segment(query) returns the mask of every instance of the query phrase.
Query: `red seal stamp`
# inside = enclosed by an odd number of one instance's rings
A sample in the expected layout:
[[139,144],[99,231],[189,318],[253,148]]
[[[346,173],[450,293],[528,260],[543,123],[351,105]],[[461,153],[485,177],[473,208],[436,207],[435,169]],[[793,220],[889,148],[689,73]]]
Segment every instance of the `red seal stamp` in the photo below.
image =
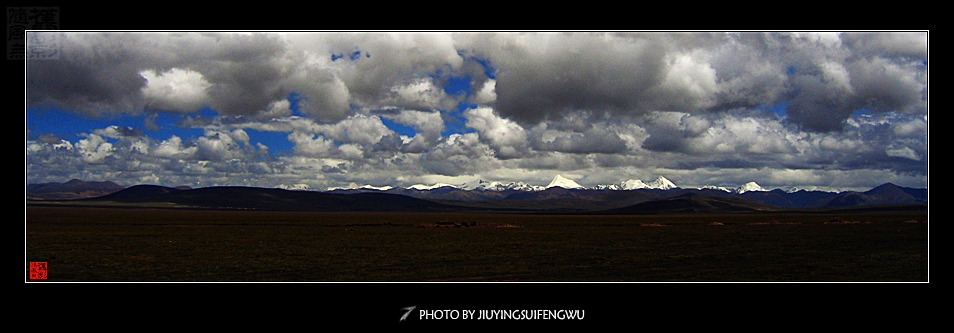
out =
[[30,262],[30,280],[46,280],[48,277],[48,262]]

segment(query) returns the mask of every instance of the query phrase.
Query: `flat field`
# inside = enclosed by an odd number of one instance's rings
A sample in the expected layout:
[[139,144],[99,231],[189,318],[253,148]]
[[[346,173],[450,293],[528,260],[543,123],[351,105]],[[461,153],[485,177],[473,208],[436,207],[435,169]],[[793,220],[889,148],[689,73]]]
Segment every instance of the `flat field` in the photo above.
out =
[[26,206],[26,262],[48,262],[49,281],[493,281],[547,282],[556,281],[642,282],[647,281],[928,281],[928,217],[925,211],[825,213],[709,214],[630,216],[437,213],[342,213],[231,211],[130,208]]

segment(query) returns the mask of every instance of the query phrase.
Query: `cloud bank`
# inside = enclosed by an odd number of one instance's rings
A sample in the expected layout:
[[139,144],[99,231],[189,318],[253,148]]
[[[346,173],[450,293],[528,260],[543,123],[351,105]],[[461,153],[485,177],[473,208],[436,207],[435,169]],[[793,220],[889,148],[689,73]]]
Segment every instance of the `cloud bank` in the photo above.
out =
[[[589,32],[333,33],[203,33],[35,32],[60,34],[61,60],[26,62],[27,109],[53,109],[95,119],[125,116],[142,118],[142,126],[110,126],[77,130],[73,139],[28,131],[26,153],[28,182],[63,181],[72,178],[118,181],[122,183],[281,185],[304,184],[317,188],[351,184],[394,185],[474,179],[546,183],[556,173],[583,175],[577,179],[584,186],[663,175],[681,185],[735,185],[754,180],[767,187],[865,188],[891,180],[905,186],[927,187],[927,32],[788,33]],[[201,135],[165,134],[156,119],[161,114],[177,115],[179,128],[200,130]],[[275,133],[290,149],[275,154],[274,142],[258,140],[261,133]]]

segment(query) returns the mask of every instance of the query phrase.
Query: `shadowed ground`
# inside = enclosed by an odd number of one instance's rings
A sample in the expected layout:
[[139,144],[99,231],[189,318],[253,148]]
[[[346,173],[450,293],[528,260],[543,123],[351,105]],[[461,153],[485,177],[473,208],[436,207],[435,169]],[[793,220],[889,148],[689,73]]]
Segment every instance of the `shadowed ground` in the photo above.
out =
[[926,212],[757,213],[614,216],[436,213],[355,213],[277,212],[63,207],[30,206],[26,210],[26,260],[49,262],[49,281],[928,281],[928,228]]

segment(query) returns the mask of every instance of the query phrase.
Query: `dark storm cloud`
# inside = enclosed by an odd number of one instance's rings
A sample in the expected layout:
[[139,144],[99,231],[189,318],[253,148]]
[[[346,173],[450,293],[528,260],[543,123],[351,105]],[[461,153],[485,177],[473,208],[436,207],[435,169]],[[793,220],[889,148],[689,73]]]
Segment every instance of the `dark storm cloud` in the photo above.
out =
[[611,42],[597,35],[581,34],[530,34],[517,36],[503,35],[498,50],[491,50],[489,57],[498,68],[496,79],[497,100],[495,106],[502,114],[523,123],[535,123],[549,118],[558,119],[563,113],[585,110],[619,112],[655,107],[652,103],[659,100],[646,98],[659,78],[664,75],[665,50],[656,40],[635,38]]
[[[284,74],[277,60],[284,52],[282,39],[273,34],[252,34],[248,35],[211,33],[204,34],[184,33],[57,33],[62,51],[61,59],[51,61],[27,61],[27,104],[33,106],[53,106],[90,115],[109,113],[138,113],[147,108],[154,108],[166,111],[193,112],[205,105],[209,105],[226,114],[246,114],[267,108],[269,102],[285,96],[280,84]],[[174,102],[178,98],[191,99],[190,103]],[[154,86],[148,87],[150,77]]]
[[[428,111],[453,108],[464,96],[447,94],[443,89],[449,80],[470,77],[470,96],[491,106],[502,117],[530,126],[583,111],[599,116],[641,115],[656,111],[701,113],[788,103],[792,121],[812,131],[838,131],[853,111],[864,107],[876,112],[921,112],[926,111],[926,32],[848,33],[755,33],[570,32],[566,33],[254,33],[68,33],[60,35],[61,60],[27,62],[27,105],[61,107],[92,115],[107,113],[137,113],[146,108],[191,113],[206,105],[225,115],[251,115],[268,110],[292,92],[299,92],[301,113],[325,122],[343,120],[358,110],[390,107]],[[489,81],[487,65],[494,71],[495,81]],[[333,54],[360,55],[334,59]]]
[[861,57],[874,57],[905,58],[916,61],[927,60],[927,33],[923,32],[892,32],[888,33],[868,32],[848,32],[841,35],[843,42],[850,48],[855,51],[855,55]]
[[636,161],[637,159],[631,156],[627,156],[616,154],[594,154],[593,161],[597,166],[607,168],[614,168],[630,166],[636,165]]
[[344,165],[335,166],[325,165],[321,167],[321,171],[324,173],[345,173],[345,171],[339,166],[343,166]]
[[546,124],[532,128],[529,134],[531,147],[538,151],[554,151],[570,153],[580,153],[584,154],[595,153],[611,154],[624,152],[627,148],[626,143],[615,133],[607,129],[604,124],[592,126],[584,131],[578,132],[552,131],[552,133],[548,133]]
[[[139,73],[140,68],[135,62],[141,58],[138,48],[126,43],[137,39],[126,36],[115,36],[111,38],[98,34],[57,34],[62,53],[58,60],[46,61],[27,61],[26,91],[28,106],[59,107],[78,111],[90,115],[99,115],[107,113],[134,111],[141,109],[143,104],[139,94],[146,81]],[[41,32],[47,34],[56,32]]]
[[917,65],[899,64],[883,58],[876,58],[872,60],[863,59],[853,62],[847,68],[852,78],[852,84],[858,104],[875,111],[887,112],[891,111],[914,112],[924,112],[926,104],[922,103],[927,97],[922,95],[923,91],[926,95],[926,85],[921,84],[919,77],[910,75],[911,69],[904,67],[920,67]]
[[681,152],[686,153],[690,152],[690,145],[689,138],[699,135],[700,129],[689,129],[684,120],[688,118],[688,114],[676,113],[656,113],[645,116],[641,125],[646,131],[649,136],[642,142],[642,148],[652,151],[663,152]]
[[784,97],[790,103],[788,112],[793,122],[813,131],[837,131],[842,129],[852,112],[864,108],[876,112],[897,112],[926,113],[926,68],[922,63],[926,58],[926,33],[901,33],[884,33],[783,35],[785,44],[779,49],[786,51],[780,58],[789,65],[788,91]]
[[920,56],[926,54],[926,33],[869,33],[856,35],[832,33],[620,33],[609,35],[594,33],[529,33],[482,36],[476,52],[485,52],[497,68],[495,109],[501,116],[528,125],[555,120],[576,112],[591,112],[616,115],[640,115],[655,111],[674,111],[691,113],[720,112],[733,109],[771,106],[787,101],[793,122],[813,131],[839,131],[852,112],[863,107],[878,112],[924,112],[926,103],[926,74]]
[[835,131],[841,129],[846,119],[852,114],[856,107],[846,96],[850,94],[849,87],[837,87],[818,76],[812,75],[793,77],[791,82],[796,92],[789,102],[789,108],[787,112],[792,122],[799,124],[810,130],[823,131]]
[[[403,141],[397,133],[389,133],[381,138],[379,141],[372,146],[372,152],[394,152],[400,150],[403,145]],[[420,152],[419,150],[414,152]]]
[[668,167],[691,170],[696,169],[721,169],[730,170],[734,169],[739,170],[752,169],[756,169],[760,167],[766,167],[766,165],[748,160],[739,158],[726,158],[728,159],[708,160],[675,160],[671,162],[674,163]]
[[588,159],[586,155],[578,154],[572,154],[556,152],[548,152],[537,155],[533,158],[521,159],[518,164],[521,168],[525,168],[533,170],[539,169],[550,170],[578,170],[592,167],[594,165]]

